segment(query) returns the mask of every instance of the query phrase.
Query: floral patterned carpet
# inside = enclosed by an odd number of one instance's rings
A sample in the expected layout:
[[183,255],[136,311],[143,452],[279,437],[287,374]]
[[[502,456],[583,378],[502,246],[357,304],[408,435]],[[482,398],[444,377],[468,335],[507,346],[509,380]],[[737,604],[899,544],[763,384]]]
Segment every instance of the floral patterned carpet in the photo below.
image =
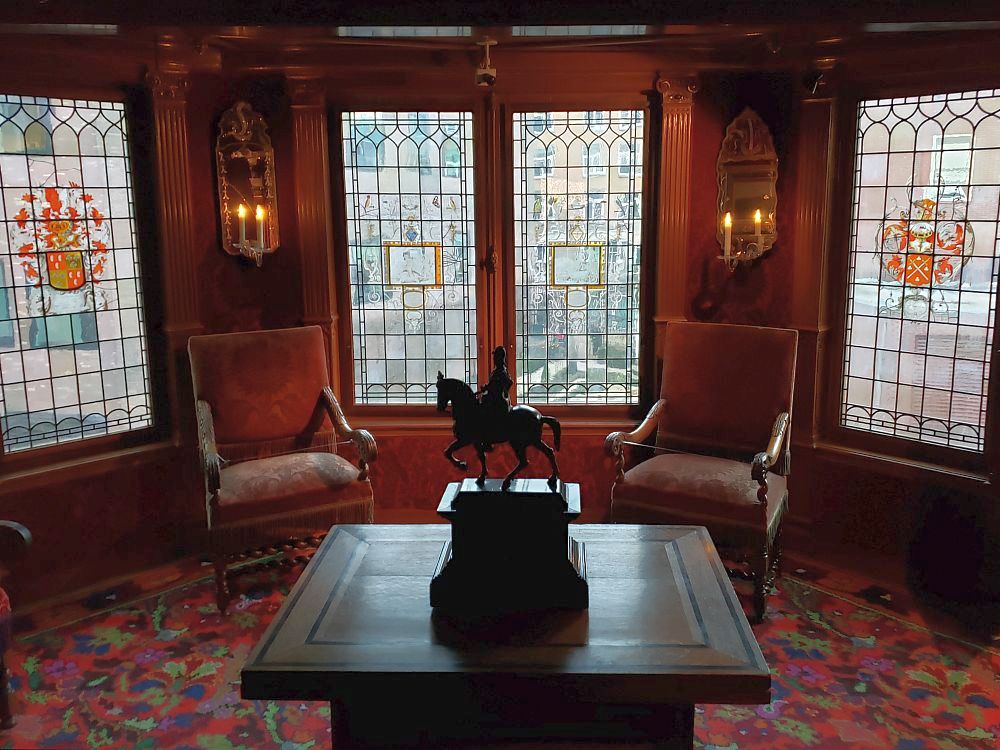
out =
[[[330,747],[330,710],[326,704],[243,701],[239,698],[239,670],[297,576],[298,570],[278,569],[243,575],[238,579],[241,598],[225,619],[214,610],[212,581],[202,579],[82,620],[19,640],[8,657],[18,726],[0,734],[0,748],[177,748],[183,750],[289,750]],[[1000,651],[972,644],[904,621],[887,610],[837,595],[800,578],[785,577],[769,601],[769,618],[754,630],[774,675],[770,706],[698,706],[696,717],[696,746],[710,750],[813,748],[890,748],[894,750],[944,750],[997,747],[1000,739]]]

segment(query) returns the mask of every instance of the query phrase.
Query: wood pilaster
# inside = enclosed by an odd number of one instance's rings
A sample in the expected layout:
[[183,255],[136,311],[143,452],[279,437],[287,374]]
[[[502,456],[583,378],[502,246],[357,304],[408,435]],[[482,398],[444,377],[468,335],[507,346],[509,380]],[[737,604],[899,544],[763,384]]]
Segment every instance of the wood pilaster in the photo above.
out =
[[661,79],[656,81],[656,91],[659,95],[660,125],[660,147],[658,157],[658,167],[656,239],[656,282],[654,320],[656,324],[656,350],[660,351],[663,325],[669,321],[686,319],[686,290],[691,170],[691,145],[693,98],[699,87],[693,78]]
[[187,104],[187,93],[189,88],[188,69],[178,65],[166,65],[147,74],[147,84],[151,94],[154,121],[156,198],[158,243],[162,266],[165,307],[165,331],[169,348],[168,375],[172,438],[175,444],[193,442],[194,424],[189,365],[186,350],[188,338],[203,331],[198,308],[198,292],[190,179]]
[[335,280],[327,106],[322,80],[315,78],[289,78],[286,84],[291,102],[294,148],[294,180],[303,291],[303,324],[322,327],[328,350],[331,384],[338,398],[342,398],[340,379],[340,346],[347,344],[338,340],[338,313]]
[[799,331],[799,335],[793,427],[793,442],[812,447],[820,430],[819,400],[825,391],[821,376],[823,356],[829,325],[827,318],[826,287],[827,268],[829,261],[832,188],[836,139],[836,101],[823,86],[818,86],[816,91],[807,90],[800,103],[797,145],[797,200],[793,219],[795,226],[794,235],[791,325]]

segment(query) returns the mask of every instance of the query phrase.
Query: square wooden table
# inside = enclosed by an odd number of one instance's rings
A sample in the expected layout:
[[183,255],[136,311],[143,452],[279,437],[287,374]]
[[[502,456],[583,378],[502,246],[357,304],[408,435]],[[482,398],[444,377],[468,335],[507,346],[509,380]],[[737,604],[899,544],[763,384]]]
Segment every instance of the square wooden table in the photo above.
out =
[[[429,583],[441,556],[447,553],[451,529],[446,525],[341,525],[330,531],[241,671],[243,698],[331,701],[335,748],[479,746],[492,742],[550,738],[646,741],[667,748],[692,748],[695,703],[769,703],[770,673],[706,528],[690,526],[572,525],[570,535],[583,545],[590,593],[590,609],[471,621],[435,614],[429,604]],[[510,552],[516,555],[517,539],[511,538]]]

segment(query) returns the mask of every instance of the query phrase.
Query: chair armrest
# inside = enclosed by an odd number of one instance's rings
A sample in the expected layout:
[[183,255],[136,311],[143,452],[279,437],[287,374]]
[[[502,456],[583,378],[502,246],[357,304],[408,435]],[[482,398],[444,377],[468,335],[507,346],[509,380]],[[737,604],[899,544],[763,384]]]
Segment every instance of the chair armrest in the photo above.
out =
[[766,498],[767,486],[766,479],[768,471],[776,464],[779,459],[783,445],[787,435],[790,419],[788,412],[781,412],[775,421],[766,451],[758,453],[754,456],[751,466],[751,478],[759,483],[758,497],[766,506]]
[[217,494],[221,485],[221,470],[222,460],[218,453],[217,449],[212,412],[210,405],[205,400],[196,400],[196,407],[197,422],[199,437],[199,451],[202,463],[202,467],[205,477],[207,495],[213,496]]
[[622,431],[610,433],[605,440],[605,453],[616,461],[616,481],[624,481],[624,447],[626,442],[641,442],[649,438],[657,428],[660,415],[666,405],[666,401],[660,398],[650,409],[643,421],[632,431],[627,433]]
[[341,407],[329,386],[323,388],[321,395],[321,400],[333,424],[336,435],[347,439],[354,443],[358,452],[360,473],[359,480],[368,479],[369,464],[377,459],[377,445],[373,436],[367,430],[359,429],[352,429],[348,423]]
[[8,565],[22,557],[32,542],[32,536],[29,530],[19,523],[11,521],[0,521],[0,584],[8,571]]
[[19,523],[11,521],[1,520],[0,525],[0,563],[14,560],[21,556],[32,543],[32,535],[26,527]]

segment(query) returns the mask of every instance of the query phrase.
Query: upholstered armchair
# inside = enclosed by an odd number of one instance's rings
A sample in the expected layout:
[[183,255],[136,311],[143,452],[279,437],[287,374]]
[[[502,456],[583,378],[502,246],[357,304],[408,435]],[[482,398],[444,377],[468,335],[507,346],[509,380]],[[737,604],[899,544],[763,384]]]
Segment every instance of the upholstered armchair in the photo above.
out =
[[[638,427],[630,432],[615,432],[606,437],[606,452],[616,461],[617,473],[612,492],[612,521],[626,523],[687,524],[705,525],[723,557],[743,567],[730,569],[754,580],[753,621],[763,620],[767,596],[780,569],[781,524],[788,507],[787,479],[790,465],[789,438],[798,333],[793,330],[706,323],[677,322],[666,325],[661,396]],[[654,456],[625,472],[625,447],[649,440],[655,434]]]
[[[231,598],[227,565],[250,551],[278,543],[289,545],[315,544],[332,525],[340,523],[369,523],[373,521],[373,494],[367,471],[378,453],[371,433],[350,428],[329,384],[326,353],[321,328],[311,327],[191,337],[189,344],[202,466],[204,472],[209,545],[214,562],[218,607],[224,614]],[[357,467],[337,453],[338,439],[354,443],[359,459]]]
[[[8,692],[7,671],[5,660],[5,654],[12,640],[12,611],[9,597],[2,587],[0,587],[0,729],[8,729],[14,726],[15,721],[10,707]],[[15,522],[7,521],[0,521],[0,585],[7,572],[7,566],[24,555],[31,542],[31,533],[23,526]]]

